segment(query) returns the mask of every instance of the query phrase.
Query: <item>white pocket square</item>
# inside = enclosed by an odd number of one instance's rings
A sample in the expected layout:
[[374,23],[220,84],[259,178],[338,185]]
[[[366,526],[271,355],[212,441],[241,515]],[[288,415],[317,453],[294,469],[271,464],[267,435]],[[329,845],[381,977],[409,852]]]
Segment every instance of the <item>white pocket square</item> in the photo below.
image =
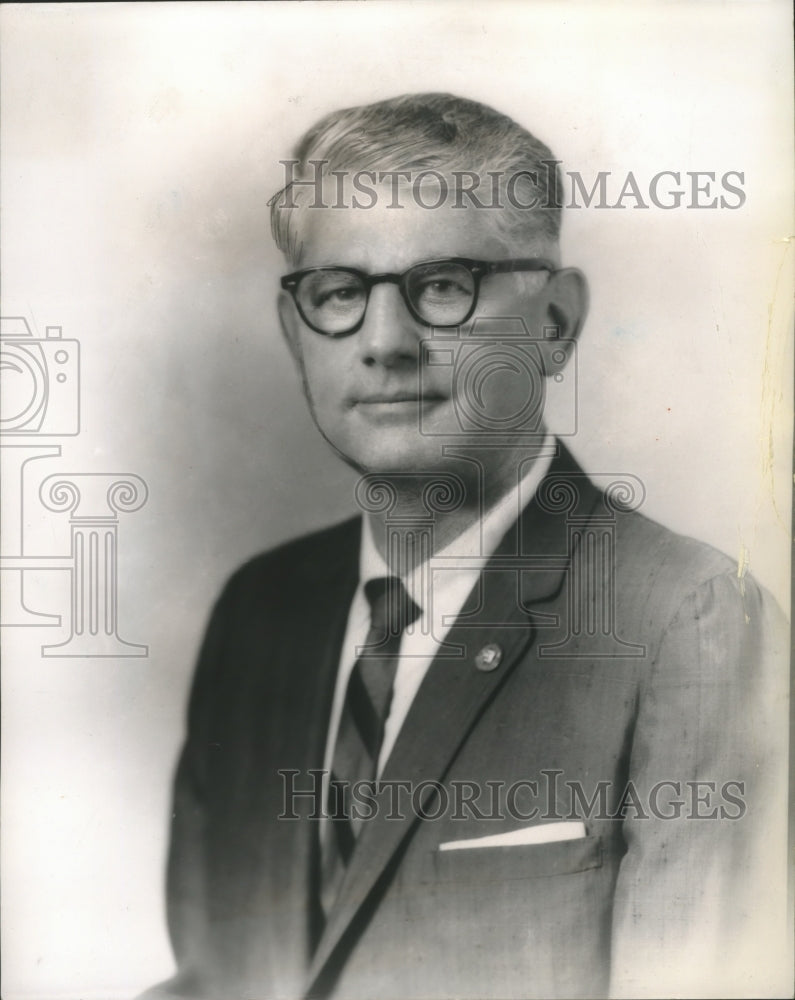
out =
[[563,821],[524,827],[507,833],[491,835],[477,838],[452,841],[441,843],[437,849],[441,851],[542,844],[583,838],[587,835],[583,821]]

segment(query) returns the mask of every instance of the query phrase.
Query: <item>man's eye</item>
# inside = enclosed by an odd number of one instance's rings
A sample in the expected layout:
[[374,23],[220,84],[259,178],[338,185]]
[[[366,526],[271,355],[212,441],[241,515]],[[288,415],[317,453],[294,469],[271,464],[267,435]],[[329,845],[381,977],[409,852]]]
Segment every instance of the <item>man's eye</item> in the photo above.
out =
[[468,296],[470,293],[470,289],[466,288],[457,280],[450,278],[425,279],[421,284],[419,290],[419,295],[442,296],[446,297],[455,296]]
[[331,289],[321,292],[316,295],[316,301],[318,305],[336,301],[344,303],[351,301],[357,298],[359,293],[356,288],[348,287],[340,287],[342,288]]
[[323,280],[310,285],[306,290],[311,307],[315,309],[326,308],[347,308],[362,301],[363,290],[361,285],[354,281],[335,281]]

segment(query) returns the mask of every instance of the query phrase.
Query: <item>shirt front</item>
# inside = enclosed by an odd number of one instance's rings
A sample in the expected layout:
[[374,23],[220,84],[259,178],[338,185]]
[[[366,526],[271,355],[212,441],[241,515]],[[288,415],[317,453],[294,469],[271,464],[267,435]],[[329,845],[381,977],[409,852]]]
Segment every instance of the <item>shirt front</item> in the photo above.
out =
[[[554,452],[554,439],[548,434],[539,455],[516,486],[488,511],[448,545],[425,562],[415,567],[403,580],[409,596],[420,609],[420,616],[403,632],[391,701],[378,761],[377,776],[382,773],[423,679],[480,575],[502,539],[532,498],[549,468]],[[364,517],[360,555],[359,583],[352,602],[341,652],[325,752],[324,781],[327,786],[349,677],[370,628],[370,609],[363,589],[368,580],[393,575],[376,547],[369,520]]]

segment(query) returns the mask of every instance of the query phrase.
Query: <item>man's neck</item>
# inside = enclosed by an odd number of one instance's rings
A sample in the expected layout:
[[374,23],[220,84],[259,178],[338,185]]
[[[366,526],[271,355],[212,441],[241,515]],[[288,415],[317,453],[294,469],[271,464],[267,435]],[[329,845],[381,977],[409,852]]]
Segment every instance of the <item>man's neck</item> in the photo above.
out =
[[[442,472],[413,476],[378,477],[390,486],[396,499],[387,512],[368,512],[373,541],[378,552],[394,573],[409,573],[421,562],[446,549],[475,524],[483,520],[494,507],[510,493],[537,463],[543,449],[523,447],[498,466],[487,470],[485,462],[475,460],[448,465]],[[426,540],[424,544],[417,543],[421,534]],[[428,539],[432,545],[433,552],[428,550]],[[432,523],[432,531],[424,530]]]

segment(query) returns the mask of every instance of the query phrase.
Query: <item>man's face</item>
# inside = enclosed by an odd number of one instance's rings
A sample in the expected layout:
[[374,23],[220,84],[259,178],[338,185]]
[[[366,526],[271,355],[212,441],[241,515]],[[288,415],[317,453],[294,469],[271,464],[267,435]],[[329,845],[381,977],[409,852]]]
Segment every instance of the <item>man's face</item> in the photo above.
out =
[[[279,303],[283,328],[300,369],[313,417],[324,436],[344,458],[362,472],[429,472],[441,468],[442,445],[482,443],[483,429],[462,427],[455,408],[454,360],[474,322],[478,340],[489,331],[489,320],[521,317],[532,334],[540,338],[542,326],[550,322],[546,272],[524,274],[498,274],[483,278],[476,311],[462,330],[462,338],[441,342],[452,363],[430,366],[423,360],[422,342],[439,336],[411,316],[396,284],[382,282],[372,287],[364,320],[358,332],[335,338],[316,333],[302,320],[291,297],[284,291]],[[418,262],[454,256],[489,261],[521,256],[507,247],[482,209],[424,208],[407,196],[399,201],[405,207],[388,209],[392,197],[386,189],[371,209],[304,209],[300,224],[301,254],[297,269],[341,265],[369,273],[402,272]],[[479,384],[479,404],[497,416],[518,412],[527,404],[528,380],[505,365],[497,365]],[[443,331],[455,338],[456,329]],[[530,248],[522,256],[536,256]]]

